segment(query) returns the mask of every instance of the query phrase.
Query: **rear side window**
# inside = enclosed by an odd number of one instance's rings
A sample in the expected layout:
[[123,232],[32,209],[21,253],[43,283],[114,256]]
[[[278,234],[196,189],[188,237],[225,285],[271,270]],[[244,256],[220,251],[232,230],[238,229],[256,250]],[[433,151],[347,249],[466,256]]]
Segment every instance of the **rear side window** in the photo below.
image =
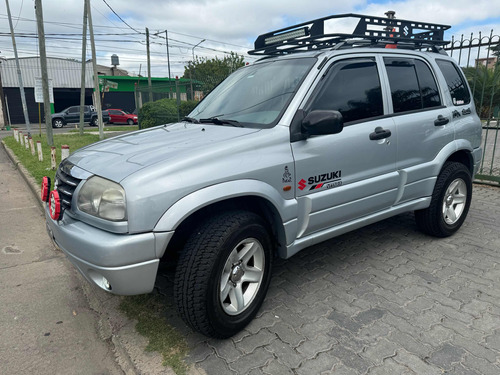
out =
[[455,64],[449,61],[443,60],[436,60],[437,63],[445,79],[454,105],[462,105],[470,103],[470,96],[469,91],[462,74],[460,74],[459,69]]
[[384,58],[385,65],[389,80],[394,113],[398,113],[424,109],[440,106],[441,102],[436,82],[432,73],[428,66],[420,60],[397,58]]
[[344,60],[334,63],[330,68],[324,82],[320,87],[309,106],[308,110],[334,110],[338,111],[343,115],[344,123],[352,122],[383,115],[383,106],[380,81],[376,64],[374,60],[364,58],[362,59],[352,59]]

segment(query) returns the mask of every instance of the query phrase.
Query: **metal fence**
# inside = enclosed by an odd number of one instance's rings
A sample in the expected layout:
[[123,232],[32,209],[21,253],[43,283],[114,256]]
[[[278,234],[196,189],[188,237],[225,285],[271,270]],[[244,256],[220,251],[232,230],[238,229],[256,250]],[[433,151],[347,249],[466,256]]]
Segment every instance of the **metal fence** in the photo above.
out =
[[460,39],[452,38],[451,43],[444,48],[461,66],[466,76],[472,91],[476,108],[482,122],[483,128],[482,140],[483,154],[479,171],[475,178],[477,180],[500,183],[500,129],[499,125],[500,105],[500,36],[494,34],[493,29],[489,35],[482,35],[480,31],[476,36],[472,32],[469,38],[462,35]]

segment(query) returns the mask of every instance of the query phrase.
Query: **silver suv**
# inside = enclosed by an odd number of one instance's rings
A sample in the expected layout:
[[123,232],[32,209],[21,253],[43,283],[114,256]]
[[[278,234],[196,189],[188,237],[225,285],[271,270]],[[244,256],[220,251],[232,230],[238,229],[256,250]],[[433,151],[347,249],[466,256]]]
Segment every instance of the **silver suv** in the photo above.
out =
[[[253,53],[267,56],[235,72],[214,90],[182,121],[123,135],[79,149],[59,166],[53,191],[48,180],[44,182],[47,227],[51,237],[88,281],[109,292],[124,295],[147,293],[153,290],[160,261],[176,263],[174,294],[179,313],[188,325],[206,335],[225,338],[236,333],[253,319],[266,296],[274,257],[288,258],[307,247],[380,220],[413,210],[418,228],[436,237],[450,236],[460,228],[468,213],[472,191],[471,177],[476,173],[481,155],[481,127],[463,71],[442,51],[444,25],[419,23],[422,35],[413,30],[411,21],[361,16],[355,34],[325,34],[320,26],[333,16],[259,36]],[[369,31],[370,24],[385,25],[387,31]]]

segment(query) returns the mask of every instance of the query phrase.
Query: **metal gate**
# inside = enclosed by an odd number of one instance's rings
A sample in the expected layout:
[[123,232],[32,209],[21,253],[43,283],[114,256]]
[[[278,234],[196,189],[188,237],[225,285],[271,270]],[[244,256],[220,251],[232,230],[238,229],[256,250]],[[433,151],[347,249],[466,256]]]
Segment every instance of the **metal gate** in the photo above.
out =
[[500,36],[491,31],[489,35],[483,36],[480,31],[476,37],[472,32],[469,38],[464,38],[464,34],[458,41],[453,37],[451,43],[444,48],[456,60],[463,69],[473,93],[476,109],[481,119],[483,128],[482,139],[483,154],[479,171],[475,176],[476,180],[500,183],[500,126],[499,122],[500,110]]

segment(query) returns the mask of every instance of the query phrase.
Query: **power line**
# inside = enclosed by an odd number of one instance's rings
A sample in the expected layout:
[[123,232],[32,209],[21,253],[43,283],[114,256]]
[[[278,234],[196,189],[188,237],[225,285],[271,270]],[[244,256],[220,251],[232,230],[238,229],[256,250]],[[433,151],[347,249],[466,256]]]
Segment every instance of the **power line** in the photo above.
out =
[[103,1],[114,14],[126,25],[131,29],[135,31],[135,32],[139,34],[142,33],[136,30],[136,29],[131,26],[117,14],[114,10],[106,1],[107,0],[103,0]]
[[24,0],[22,0],[21,3],[20,9],[19,11],[18,18],[14,27],[13,26],[14,31],[17,26],[19,21],[19,19],[20,15],[22,11]]

